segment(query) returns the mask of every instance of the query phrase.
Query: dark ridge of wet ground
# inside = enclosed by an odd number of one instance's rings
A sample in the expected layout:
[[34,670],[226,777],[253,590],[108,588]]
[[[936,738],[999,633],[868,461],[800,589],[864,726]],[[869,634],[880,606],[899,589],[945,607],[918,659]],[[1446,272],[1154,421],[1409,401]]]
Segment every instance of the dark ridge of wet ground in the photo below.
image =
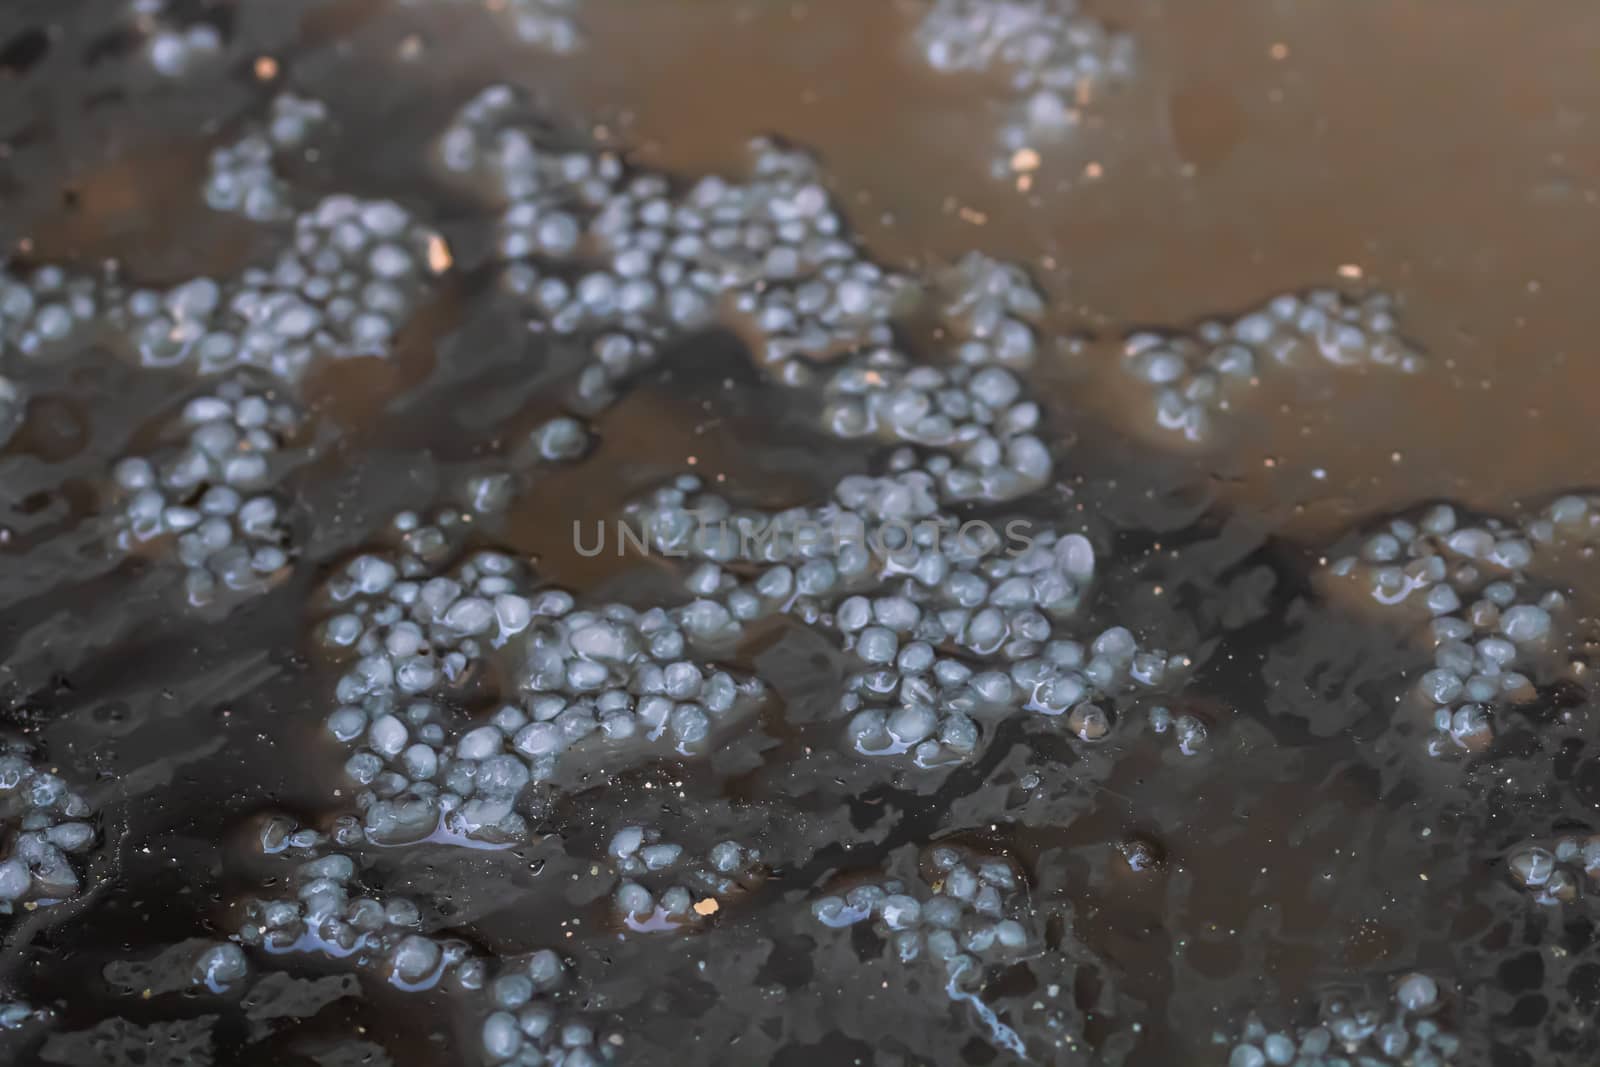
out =
[[[851,221],[880,260],[915,266],[977,248],[1028,264],[1051,299],[1047,333],[1091,338],[1042,357],[1032,373],[1061,452],[1053,485],[1015,508],[1092,534],[1104,568],[1082,634],[1118,624],[1202,664],[1172,706],[1203,717],[1210,744],[1189,758],[1130,711],[1106,744],[1084,746],[1033,719],[1010,719],[971,765],[917,772],[854,759],[827,723],[851,663],[828,639],[790,619],[771,620],[731,657],[769,682],[776,701],[707,759],[653,759],[531,800],[533,839],[501,851],[425,846],[363,851],[375,887],[428,902],[427,926],[503,956],[553,946],[577,960],[583,1006],[620,1022],[631,1063],[1006,1063],[964,1006],[883,956],[874,934],[820,928],[807,901],[839,877],[912,867],[928,842],[957,837],[1015,857],[1050,931],[1049,952],[992,976],[986,993],[1014,1026],[1037,1036],[1057,1009],[1083,1031],[1061,1063],[1220,1064],[1251,1009],[1279,1024],[1312,1021],[1320,989],[1422,969],[1446,982],[1465,1064],[1591,1063],[1600,980],[1592,901],[1542,908],[1507,880],[1508,850],[1600,822],[1592,696],[1572,688],[1512,713],[1490,751],[1460,764],[1429,760],[1398,702],[1429,661],[1396,630],[1319,596],[1311,573],[1336,535],[1434,497],[1508,511],[1600,480],[1587,433],[1596,381],[1586,348],[1600,326],[1583,267],[1600,231],[1591,174],[1600,99],[1584,62],[1600,32],[1593,9],[1396,3],[1363,7],[1138,3],[1116,14],[1142,47],[1140,77],[1106,97],[1025,194],[985,175],[991,120],[971,79],[933,77],[904,53],[913,4],[588,4],[585,51],[559,60],[508,43],[474,7],[395,9],[377,2],[238,4],[219,67],[167,82],[140,65],[119,5],[15,2],[0,16],[0,238],[29,262],[120,262],[143,279],[171,282],[264,259],[275,238],[198,202],[206,155],[284,85],[327,102],[338,132],[294,181],[402,199],[447,233],[458,265],[386,363],[357,359],[314,374],[307,392],[317,419],[310,463],[294,482],[305,548],[287,582],[215,619],[175,608],[170,565],[110,558],[99,526],[106,471],[193,391],[101,352],[36,374],[26,423],[0,458],[0,686],[7,729],[34,742],[100,813],[81,898],[2,920],[4,992],[56,1013],[51,1024],[0,1036],[16,1063],[428,1064],[477,1061],[477,1028],[455,992],[404,993],[328,959],[259,955],[245,989],[222,997],[175,987],[190,963],[169,947],[236,932],[235,902],[286,876],[250,839],[265,812],[321,820],[346,754],[326,739],[331,673],[312,656],[307,605],[326,576],[403,508],[440,504],[511,439],[557,413],[581,353],[530,331],[495,297],[486,249],[492,214],[426,167],[430,140],[468,96],[496,80],[527,85],[550,114],[587,116],[590,136],[679,174],[735,169],[746,138],[770,131],[817,150]],[[766,382],[737,338],[718,330],[680,337],[593,426],[598,445],[579,465],[549,467],[476,538],[532,558],[539,572],[580,594],[650,603],[678,594],[662,564],[576,553],[570,534],[693,465],[739,502],[773,508],[813,501],[878,458],[821,433],[814,396]],[[1403,297],[1405,329],[1431,357],[1431,373],[1389,381],[1366,375],[1290,381],[1212,450],[1172,455],[1139,429],[1113,382],[1116,342],[1129,330],[1240,312],[1279,292],[1337,284],[1342,264]],[[590,871],[615,826],[633,819],[757,842],[776,867],[760,888],[690,935],[618,937]],[[1561,583],[1592,606],[1596,573],[1580,559]],[[1147,842],[1161,862],[1132,870],[1127,842]],[[282,72],[263,85],[251,63],[264,53]]]

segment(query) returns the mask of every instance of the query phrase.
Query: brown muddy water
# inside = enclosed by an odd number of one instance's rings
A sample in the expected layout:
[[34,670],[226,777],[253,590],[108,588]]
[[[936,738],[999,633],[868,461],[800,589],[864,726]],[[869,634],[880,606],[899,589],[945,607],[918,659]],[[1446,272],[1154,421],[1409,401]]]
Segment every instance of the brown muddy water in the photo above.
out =
[[[169,537],[122,550],[113,465],[170,439],[176,413],[224,376],[142,366],[108,303],[45,360],[25,355],[0,306],[0,376],[25,390],[25,409],[0,455],[0,693],[4,736],[86,801],[94,843],[71,856],[80,891],[20,893],[0,917],[0,1056],[17,1064],[1231,1064],[1589,1065],[1600,1059],[1600,844],[1600,750],[1595,739],[1596,525],[1534,543],[1531,562],[1452,573],[1435,587],[1470,603],[1503,578],[1507,609],[1436,607],[1502,639],[1523,679],[1483,704],[1493,731],[1437,734],[1424,690],[1451,643],[1332,577],[1368,533],[1438,502],[1527,531],[1550,501],[1600,484],[1600,306],[1587,289],[1600,233],[1600,10],[1589,4],[1135,0],[1088,10],[1133,40],[1132,70],[1081,94],[1077,126],[1018,155],[999,140],[1014,98],[1004,70],[936,73],[916,44],[932,0],[469,2],[465,0],[240,0],[234,4],[11,1],[0,13],[0,267],[25,283],[46,263],[157,290],[274,263],[295,225],[207,207],[212,151],[259,127],[283,91],[326,105],[324,125],[271,163],[296,214],[334,192],[395,201],[446,247],[379,358],[324,359],[272,387],[305,408],[278,493],[290,555],[261,590],[193,608]],[[355,749],[329,732],[341,670],[321,637],[348,562],[392,543],[392,516],[466,504],[474,475],[511,471],[510,499],[469,517],[466,545],[500,550],[587,607],[687,605],[692,561],[585,553],[579,540],[683,473],[747,510],[822,505],[843,477],[890,472],[895,443],[828,432],[823,381],[847,343],[797,385],[757,352],[745,319],[674,330],[600,402],[576,399],[591,334],[563,337],[506,286],[496,236],[505,196],[440,166],[440,135],[471,98],[498,83],[517,87],[539,136],[687,184],[707,174],[747,177],[750,139],[768,134],[811,154],[861,259],[932,289],[970,251],[1023,267],[1044,298],[1025,384],[1053,466],[1028,492],[940,504],[961,519],[1025,521],[1093,543],[1095,582],[1073,611],[1050,613],[1051,638],[1088,641],[1114,625],[1192,665],[1159,690],[1102,693],[1109,731],[1015,707],[986,711],[974,750],[930,764],[854,751],[840,697],[872,663],[866,638],[845,637],[843,584],[792,610],[770,611],[689,658],[765,686],[695,746],[588,748],[515,795],[522,833],[385,839],[346,764]],[[1156,425],[1148,385],[1124,372],[1126,339],[1144,329],[1180,336],[1312,289],[1386,294],[1422,368],[1263,366],[1194,443]],[[971,948],[982,973],[957,991],[929,955],[901,963],[890,921],[819,922],[819,900],[893,877],[924,905],[954,883],[936,853],[999,859],[1017,881],[1003,908],[1027,933],[1018,952]],[[352,858],[360,894],[417,906],[413,931],[488,967],[402,980],[389,941],[335,954],[308,936],[289,950],[250,940],[251,901],[294,899],[300,862],[335,852]],[[695,919],[620,916],[612,898],[629,874],[607,843],[634,825],[700,853],[725,840],[760,852],[727,891],[696,891]],[[495,975],[542,948],[558,952],[568,977],[549,1005],[595,1032],[500,1056],[485,1036]],[[1266,1033],[1298,1038],[1338,1015],[1330,999],[1375,1004],[1387,1024],[1414,973],[1438,986],[1421,1018],[1455,1043],[1367,1038],[1270,1060]],[[514,641],[441,699],[467,730],[530,695]],[[924,306],[893,321],[894,344],[915,361],[945,366],[954,320]],[[276,816],[327,832],[343,814],[370,831],[293,856],[263,850],[263,827]],[[531,431],[566,413],[586,423],[589,444],[562,461],[518,459]],[[175,76],[158,69],[161,27],[202,24],[219,35]],[[46,825],[0,774],[0,858]],[[507,18],[531,9],[572,22],[583,39],[570,51],[517,38]],[[193,977],[198,953],[240,943],[247,973],[212,987]],[[954,635],[935,649],[980,671],[1032,653],[972,649]],[[1512,630],[1511,585],[1550,628],[1524,643]],[[1156,707],[1205,728],[1181,744]],[[1065,4],[973,0],[966,8],[1061,9]]]

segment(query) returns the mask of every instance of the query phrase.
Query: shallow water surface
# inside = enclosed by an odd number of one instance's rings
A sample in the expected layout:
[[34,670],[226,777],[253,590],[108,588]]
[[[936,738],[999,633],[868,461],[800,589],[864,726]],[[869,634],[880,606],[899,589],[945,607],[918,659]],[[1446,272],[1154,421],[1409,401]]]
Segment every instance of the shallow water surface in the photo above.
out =
[[[240,0],[236,4],[13,1],[0,16],[0,741],[0,1039],[9,1062],[64,1064],[1411,1064],[1590,1064],[1600,999],[1600,760],[1594,740],[1599,457],[1587,444],[1600,381],[1586,260],[1600,238],[1593,6],[1232,4],[1097,4],[1052,27],[1072,122],[1028,125],[1049,78],[1002,49],[983,70],[939,70],[927,60],[933,14],[968,17],[948,47],[981,46],[984,20],[1064,15],[1067,1]],[[805,548],[673,539],[688,508],[757,525],[856,519],[890,542]],[[1036,537],[1034,554],[892,538],[933,519]],[[1184,354],[1190,435],[1158,421],[1164,379],[1141,334]],[[324,110],[302,130],[279,126],[286,94]],[[650,548],[614,551],[619,521]]]

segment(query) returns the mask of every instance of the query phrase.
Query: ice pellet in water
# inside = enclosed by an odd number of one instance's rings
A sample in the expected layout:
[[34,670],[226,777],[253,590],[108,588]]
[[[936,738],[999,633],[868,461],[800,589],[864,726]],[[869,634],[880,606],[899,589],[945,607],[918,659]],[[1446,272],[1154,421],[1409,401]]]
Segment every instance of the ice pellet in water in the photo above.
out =
[[1501,615],[1501,630],[1507,638],[1520,644],[1541,640],[1549,633],[1551,626],[1550,614],[1543,609],[1534,605],[1521,604],[1511,608]]
[[1436,1002],[1438,995],[1437,983],[1430,977],[1424,974],[1412,973],[1402,978],[1396,988],[1396,999],[1402,1008],[1409,1012],[1421,1011],[1430,1007]]
[[568,417],[559,417],[544,424],[533,432],[532,440],[538,455],[546,461],[555,462],[571,461],[580,457],[589,446],[590,440],[587,430],[579,420]]
[[225,992],[248,974],[248,962],[242,950],[237,945],[224,942],[205,950],[196,961],[194,971],[196,982],[213,992]]

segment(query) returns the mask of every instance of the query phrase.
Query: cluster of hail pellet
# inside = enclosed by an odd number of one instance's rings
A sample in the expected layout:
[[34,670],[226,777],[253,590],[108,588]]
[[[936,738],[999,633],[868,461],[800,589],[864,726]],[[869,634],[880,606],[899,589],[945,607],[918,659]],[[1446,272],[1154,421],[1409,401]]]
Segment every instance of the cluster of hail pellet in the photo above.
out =
[[[124,339],[142,365],[154,368],[180,367],[205,375],[245,366],[260,367],[293,386],[316,357],[384,356],[420,300],[430,276],[449,268],[449,253],[441,238],[394,201],[331,195],[293,219],[292,244],[268,267],[251,267],[231,279],[194,278],[164,290],[125,286],[110,268],[101,276],[74,273],[56,265],[27,270],[0,268],[0,371],[11,372],[14,354],[36,359],[77,337],[90,325],[108,328],[108,339]],[[220,149],[205,194],[219,207],[256,216],[287,204],[275,177],[252,169],[249,151],[233,156]],[[280,148],[300,143],[325,112],[319,103],[285,94],[275,100],[265,134],[254,136]],[[0,378],[0,409],[20,404],[26,390],[8,378]]]
[[998,74],[1005,78],[1005,97],[1010,114],[1000,133],[1001,154],[992,165],[997,177],[1010,172],[1013,153],[1061,138],[1080,122],[1082,108],[1107,85],[1127,79],[1133,71],[1134,47],[1130,36],[1112,31],[1078,10],[1077,0],[933,0],[915,28],[916,44],[925,62],[936,72]]
[[596,732],[607,741],[668,740],[681,754],[700,749],[717,723],[740,716],[762,698],[763,688],[757,679],[743,679],[686,658],[690,643],[714,644],[732,635],[732,621],[711,602],[695,602],[680,608],[637,611],[621,605],[609,605],[597,611],[577,611],[541,622],[529,634],[520,685],[529,693],[528,710],[533,721],[519,733],[518,749],[529,757],[542,778],[553,772],[555,760],[565,748]]
[[1364,1003],[1363,999],[1336,994],[1323,999],[1320,1023],[1297,1032],[1286,1030],[1270,1031],[1257,1017],[1251,1016],[1227,1060],[1227,1067],[1415,1067],[1443,1067],[1454,1062],[1461,1049],[1460,1039],[1432,1017],[1442,1006],[1438,983],[1423,973],[1411,973],[1396,979],[1387,1004]]
[[0,267],[0,357],[8,359],[14,354],[30,359],[41,358],[96,320],[103,308],[103,293],[107,282],[90,276],[74,274],[59,266],[45,265],[27,273]]
[[719,313],[752,340],[757,359],[776,368],[797,356],[822,359],[864,344],[888,343],[888,325],[904,281],[862,257],[822,185],[816,163],[809,155],[761,138],[750,145],[751,172],[743,182],[707,175],[676,196],[666,178],[648,174],[634,176],[609,199],[592,222],[591,234],[604,260],[599,277],[613,278],[620,294],[630,283],[648,287],[656,314],[674,329],[704,325]]
[[755,890],[766,877],[759,852],[731,840],[716,843],[703,857],[688,855],[684,846],[663,840],[661,832],[654,827],[626,826],[614,833],[606,852],[621,880],[612,897],[619,921],[630,929],[642,932],[678,929],[716,913],[727,899]]
[[1093,571],[1093,548],[1082,538],[1061,539],[1052,531],[1036,532],[1031,524],[1020,520],[1007,526],[1004,539],[991,524],[961,523],[938,505],[936,480],[929,472],[914,468],[914,457],[908,449],[891,458],[889,475],[850,475],[839,480],[828,503],[813,507],[801,506],[774,513],[735,509],[726,499],[704,491],[697,476],[683,475],[626,509],[658,552],[721,563],[777,564],[751,584],[754,593],[814,622],[821,599],[843,592],[874,587],[886,579],[904,576],[936,591],[950,575],[996,556],[995,566],[1029,573],[1048,569],[1017,561],[1039,559],[1027,552],[1031,545],[1063,543],[1072,569],[1050,572],[1062,580],[1044,582],[1035,603],[1065,612],[1072,610]]
[[1571,903],[1581,897],[1584,878],[1595,888],[1600,889],[1600,835],[1568,835],[1557,839],[1551,847],[1527,846],[1517,849],[1508,857],[1507,866],[1514,883],[1534,894],[1535,899],[1544,904]]
[[305,858],[313,858],[331,848],[356,849],[365,841],[361,820],[351,814],[332,817],[327,833],[300,824],[297,820],[285,815],[273,814],[265,818],[260,825],[256,843],[261,854],[271,856],[284,855]]
[[290,383],[298,381],[316,357],[385,356],[397,332],[408,320],[433,269],[429,256],[438,238],[396,202],[334,194],[294,220],[292,243],[270,268],[249,267],[236,279],[224,283],[196,277],[165,292],[143,289],[132,292],[115,312],[117,323],[130,334],[142,364],[155,367],[189,366],[203,374],[241,366],[259,367]]
[[252,899],[246,903],[238,938],[245,944],[271,954],[318,953],[337,958],[355,957],[358,964],[383,971],[395,985],[408,990],[431,988],[470,957],[470,947],[460,940],[431,938],[422,932],[422,919],[416,904],[400,896],[385,901],[361,893],[356,884],[356,863],[344,853],[329,853],[299,864],[288,883],[295,896],[276,899]]
[[425,525],[415,513],[402,513],[393,523],[401,541],[397,552],[364,553],[348,563],[327,585],[326,597],[334,612],[318,629],[325,648],[352,659],[334,687],[338,706],[326,723],[336,740],[356,746],[345,771],[362,789],[356,800],[365,815],[368,836],[381,843],[427,836],[440,828],[466,835],[511,839],[524,837],[527,827],[513,804],[530,775],[523,759],[503,751],[502,725],[517,709],[503,709],[490,724],[467,729],[447,704],[431,698],[463,683],[489,653],[529,627],[536,611],[567,611],[571,599],[554,592],[528,597],[523,565],[510,555],[477,551],[452,569],[442,566],[460,532],[461,517],[446,511],[436,525]]
[[[43,266],[25,274],[0,266],[0,372],[12,371],[19,357],[25,361],[42,359],[97,320],[102,304],[102,283],[92,277],[75,275],[57,266]],[[23,423],[29,394],[26,384],[4,373],[0,373],[0,448],[7,442]]]
[[271,389],[237,377],[186,403],[174,427],[183,438],[152,455],[122,458],[112,470],[112,480],[121,503],[114,522],[117,547],[130,552],[152,541],[171,539],[175,555],[185,568],[185,598],[194,606],[211,603],[224,593],[246,594],[267,589],[285,574],[290,564],[291,538],[284,516],[287,503],[272,489],[282,474],[283,449],[300,424],[300,412]]
[[1256,386],[1275,367],[1313,366],[1319,363],[1340,367],[1368,367],[1413,374],[1423,366],[1423,357],[1399,335],[1392,298],[1377,292],[1355,299],[1331,290],[1314,290],[1303,295],[1286,294],[1233,321],[1209,320],[1187,333],[1136,332],[1126,340],[1121,358],[1122,370],[1152,392],[1156,426],[1199,444],[1212,435],[1216,414],[1228,412],[1242,390]]
[[987,966],[1014,961],[1040,952],[1040,936],[1019,871],[1007,860],[946,845],[930,847],[923,860],[923,884],[911,888],[897,879],[854,885],[846,891],[814,899],[811,908],[813,916],[828,927],[843,928],[871,920],[891,959],[904,967],[927,961],[941,972],[948,998],[967,1003],[987,1030],[990,1042],[1024,1061],[1029,1058],[1024,1043],[978,995]]
[[887,441],[946,451],[954,463],[941,477],[941,495],[953,501],[1009,499],[1040,487],[1052,468],[1048,451],[1035,434],[1040,420],[1039,405],[1024,397],[1023,386],[1008,369],[990,366],[974,371],[967,367],[915,366],[897,352],[881,348],[851,361],[831,377],[826,388],[825,424],[834,435],[846,438],[876,437]]
[[627,173],[612,153],[550,149],[530,126],[519,95],[504,86],[488,89],[467,104],[441,138],[439,154],[448,171],[485,182],[506,207],[500,222],[499,255],[508,262],[504,284],[527,299],[545,324],[557,333],[592,333],[594,356],[577,383],[580,398],[591,404],[605,403],[617,381],[649,362],[660,339],[722,321],[745,334],[763,362],[779,367],[784,378],[803,379],[806,371],[793,358],[823,359],[891,339],[888,324],[906,289],[906,280],[866,260],[849,237],[810,156],[763,139],[751,144],[752,171],[744,182],[709,176],[680,191],[661,174]]
[[495,14],[519,43],[558,55],[569,55],[579,50],[584,43],[584,34],[576,16],[583,0],[403,0],[408,6],[417,7],[437,5],[458,6],[479,6]]
[[[21,358],[39,358],[92,330],[145,366],[210,376],[243,370],[268,376],[290,397],[316,359],[386,355],[426,292],[431,275],[447,270],[451,259],[442,239],[395,202],[334,194],[293,219],[291,242],[268,267],[249,267],[233,278],[196,277],[163,290],[127,286],[109,265],[102,276],[79,275],[51,265],[23,273],[0,269],[0,446],[21,426],[29,394],[26,382],[14,376]],[[186,591],[192,603],[208,601],[224,589],[264,591],[290,562],[280,500],[270,492],[276,474],[270,463],[296,419],[264,386],[231,383],[192,403],[183,420],[191,439],[175,456],[123,459],[113,477],[124,498],[117,535],[123,549],[169,534],[187,571]],[[216,156],[206,195],[218,206],[260,219],[287,205],[281,184],[251,163],[253,148]],[[321,104],[287,94],[277,97],[259,141],[282,149],[300,143],[325,114]]]
[[[564,754],[575,748],[664,743],[684,754],[701,746],[717,723],[751,709],[762,697],[761,685],[685,658],[692,641],[714,642],[729,635],[729,621],[708,604],[640,612],[621,604],[580,611],[570,593],[553,589],[536,590],[521,563],[502,553],[477,551],[451,569],[442,566],[461,518],[448,512],[433,526],[406,512],[394,522],[401,541],[399,551],[363,554],[347,564],[326,588],[334,613],[318,627],[323,646],[353,659],[335,687],[338,705],[327,725],[338,741],[359,746],[345,769],[360,784],[368,836],[383,842],[425,835],[437,829],[472,837],[522,838],[527,828],[513,805],[524,784],[551,778]],[[517,696],[483,722],[462,721],[443,698],[492,654]]]
[[568,968],[559,955],[545,948],[521,960],[499,960],[498,973],[487,985],[488,1012],[480,1031],[483,1052],[492,1064],[508,1063],[530,1067],[592,1067],[616,1061],[624,1040],[620,1032],[600,1029],[582,1017],[563,1010],[557,998],[568,983]]
[[890,470],[899,474],[917,468],[935,480],[938,499],[946,504],[1011,500],[1046,486],[1053,472],[1053,456],[1037,434],[1041,413],[1015,372],[1032,364],[1038,346],[1035,325],[1043,312],[1043,300],[1023,270],[973,252],[937,275],[932,288],[937,297],[945,365],[919,364],[893,348],[870,345],[833,372],[825,381],[823,423],[829,433],[847,439],[870,437],[914,447],[892,454]]
[[[276,815],[262,823],[259,843],[262,854],[295,856],[301,860],[289,881],[294,898],[247,900],[238,940],[272,954],[313,953],[354,961],[376,972],[402,991],[426,991],[447,981],[469,994],[471,1009],[482,1019],[481,1046],[491,1062],[572,1067],[610,1062],[622,1041],[559,1009],[557,999],[569,980],[567,964],[552,950],[540,950],[523,957],[485,959],[460,940],[427,935],[418,905],[401,895],[359,894],[356,864],[347,854],[324,851],[329,845],[346,849],[360,845],[363,832],[357,819],[339,816],[328,834],[298,826],[292,819]],[[207,950],[196,963],[196,982],[225,986],[241,978],[248,965],[236,946],[224,943]]]
[[[825,380],[824,428],[845,439],[868,437],[915,446],[932,453],[920,466],[937,480],[941,500],[950,503],[1010,500],[1045,486],[1054,470],[1052,456],[1037,434],[1041,413],[1013,372],[1031,365],[1037,349],[1035,326],[1043,310],[1043,300],[1023,270],[972,252],[934,279],[948,366],[918,365],[893,348],[872,345],[845,363]],[[907,468],[901,452],[891,462],[896,469]]]
[[640,279],[624,288],[607,272],[574,273],[595,251],[588,231],[598,211],[617,194],[625,170],[613,153],[558,149],[542,142],[524,97],[511,87],[500,85],[485,89],[463,106],[438,141],[438,157],[448,173],[473,182],[503,208],[498,225],[497,253],[506,266],[501,283],[538,312],[541,322],[558,334],[572,334],[588,326],[597,334],[590,340],[594,356],[577,383],[579,397],[595,408],[611,401],[615,383],[649,363],[656,352],[647,313],[656,293]]
[[1333,582],[1353,583],[1357,596],[1410,619],[1425,618],[1435,666],[1420,677],[1416,693],[1435,708],[1435,730],[1427,743],[1433,755],[1482,750],[1494,736],[1490,713],[1496,704],[1529,700],[1534,694],[1533,683],[1524,672],[1548,649],[1557,617],[1563,615],[1567,600],[1559,591],[1541,588],[1524,573],[1534,562],[1534,546],[1524,529],[1496,518],[1465,519],[1454,507],[1442,504],[1429,507],[1416,519],[1397,517],[1363,540],[1355,554],[1337,559],[1326,568]]
[[[629,508],[629,517],[656,553],[701,560],[685,578],[697,609],[740,624],[780,612],[835,630],[866,667],[848,682],[840,707],[850,717],[849,745],[862,754],[909,754],[923,765],[970,757],[980,740],[975,716],[1023,707],[1046,715],[1065,715],[1074,734],[1095,741],[1110,729],[1108,711],[1092,702],[1135,688],[1157,688],[1188,663],[1184,657],[1139,649],[1131,632],[1118,626],[1100,635],[1088,649],[1055,633],[1058,623],[1074,614],[1094,572],[1094,551],[1085,537],[1012,523],[1005,538],[989,524],[963,526],[937,508],[933,476],[922,470],[909,470],[885,477],[849,476],[841,481],[828,505],[775,512],[739,511],[686,475]],[[968,660],[994,657],[1004,662],[992,670],[976,669]],[[725,567],[760,568],[760,573],[742,581]]]
[[845,892],[818,897],[810,904],[813,916],[828,927],[841,928],[870,920],[887,942],[892,957],[904,965],[926,960],[940,967],[952,993],[981,985],[985,965],[1031,954],[1039,945],[1022,881],[1014,866],[1004,858],[982,856],[949,846],[934,846],[927,855],[927,885],[909,886],[896,879],[854,885]]
[[203,194],[206,204],[214,210],[238,214],[257,222],[275,221],[292,216],[292,201],[288,185],[277,173],[273,165],[276,154],[303,147],[314,130],[328,119],[327,107],[319,101],[284,92],[275,97],[264,129],[250,131],[233,143],[219,147],[212,152]]
[[[471,995],[472,1008],[483,1018],[480,1031],[481,1048],[490,1063],[587,1067],[613,1061],[621,1039],[561,1010],[555,998],[567,981],[567,966],[558,954],[546,948],[521,959],[484,960],[463,941],[424,934],[421,913],[413,902],[397,895],[386,900],[358,892],[355,863],[344,854],[332,853],[300,864],[291,881],[295,898],[248,901],[239,937],[244,943],[272,954],[310,952],[353,961],[384,976],[390,984],[405,992],[431,990],[447,981]],[[223,960],[220,964],[225,969],[235,961]]]
[[145,51],[152,68],[160,76],[172,78],[181,77],[199,65],[220,57],[224,44],[221,33],[216,25],[205,21],[197,21],[184,25],[176,23],[169,12],[170,0],[132,0],[130,5],[135,25],[145,37]]
[[[662,339],[721,321],[748,338],[758,357],[790,385],[811,380],[810,363],[891,344],[890,321],[914,293],[907,279],[865,259],[847,232],[810,156],[765,139],[752,142],[750,174],[741,182],[709,175],[680,190],[660,174],[626,172],[614,154],[545,147],[518,93],[498,85],[467,102],[439,142],[439,155],[449,172],[479,180],[503,204],[498,253],[507,263],[503,283],[529,301],[543,324],[558,334],[590,334],[591,360],[578,377],[577,398],[590,408],[609,402],[619,381],[651,362]],[[1032,363],[1043,299],[1022,270],[972,253],[935,279],[953,369],[945,373],[957,391],[974,378],[992,401],[1008,389],[1003,371],[975,378],[990,364],[1015,369]],[[1014,396],[1001,411],[965,413],[945,388],[940,402],[957,405],[955,418],[979,424],[942,443],[958,455],[940,460],[957,498],[1008,498],[1044,484],[1052,467],[1048,452],[1033,433],[1038,411]],[[937,420],[923,428],[882,420],[877,431],[928,444],[939,435]],[[846,415],[835,423],[839,432],[856,435],[873,430],[851,425]],[[871,385],[845,374],[836,392]]]
[[1023,268],[974,252],[966,255],[937,277],[942,323],[954,342],[952,353],[956,360],[970,366],[999,365],[1019,369],[1031,366],[1038,349],[1036,327],[1045,310],[1044,299]]
[[27,746],[10,740],[0,747],[0,824],[9,840],[9,852],[0,863],[0,914],[13,914],[18,907],[34,901],[46,902],[76,897],[82,888],[79,873],[69,856],[84,853],[96,840],[96,831],[88,820],[92,812],[86,800],[72,790],[61,777],[32,763]]
[[1536,546],[1557,549],[1575,547],[1584,551],[1584,558],[1591,558],[1596,548],[1600,546],[1600,496],[1586,496],[1570,494],[1559,497],[1535,514],[1524,520],[1523,525],[1528,537]]
[[[1103,632],[1088,648],[1070,639],[1049,639],[1051,629],[1043,615],[1028,610],[1009,622],[1011,639],[1001,643],[1010,668],[978,670],[961,659],[935,654],[935,643],[924,638],[905,644],[888,661],[882,658],[893,651],[898,637],[886,618],[906,614],[907,597],[892,595],[878,598],[852,597],[841,603],[835,615],[837,625],[869,668],[848,678],[840,709],[851,716],[848,728],[848,743],[862,755],[910,754],[917,765],[926,766],[971,757],[980,739],[979,719],[1004,717],[1018,707],[1047,716],[1066,716],[1066,727],[1083,742],[1099,741],[1111,731],[1111,717],[1104,704],[1128,691],[1162,686],[1170,671],[1183,665],[1162,651],[1140,651],[1130,631],[1118,626]],[[984,608],[972,617],[960,636],[989,644],[1007,624],[994,608]],[[870,624],[852,634],[851,630],[870,618]]]
[[520,260],[537,254],[557,261],[576,254],[587,220],[609,199],[623,176],[623,164],[614,153],[558,149],[544,143],[534,123],[533,110],[521,92],[503,84],[482,90],[460,108],[437,142],[439,163],[453,176],[481,184],[480,191],[505,207],[523,206],[519,212],[502,216],[500,254],[506,260]]

